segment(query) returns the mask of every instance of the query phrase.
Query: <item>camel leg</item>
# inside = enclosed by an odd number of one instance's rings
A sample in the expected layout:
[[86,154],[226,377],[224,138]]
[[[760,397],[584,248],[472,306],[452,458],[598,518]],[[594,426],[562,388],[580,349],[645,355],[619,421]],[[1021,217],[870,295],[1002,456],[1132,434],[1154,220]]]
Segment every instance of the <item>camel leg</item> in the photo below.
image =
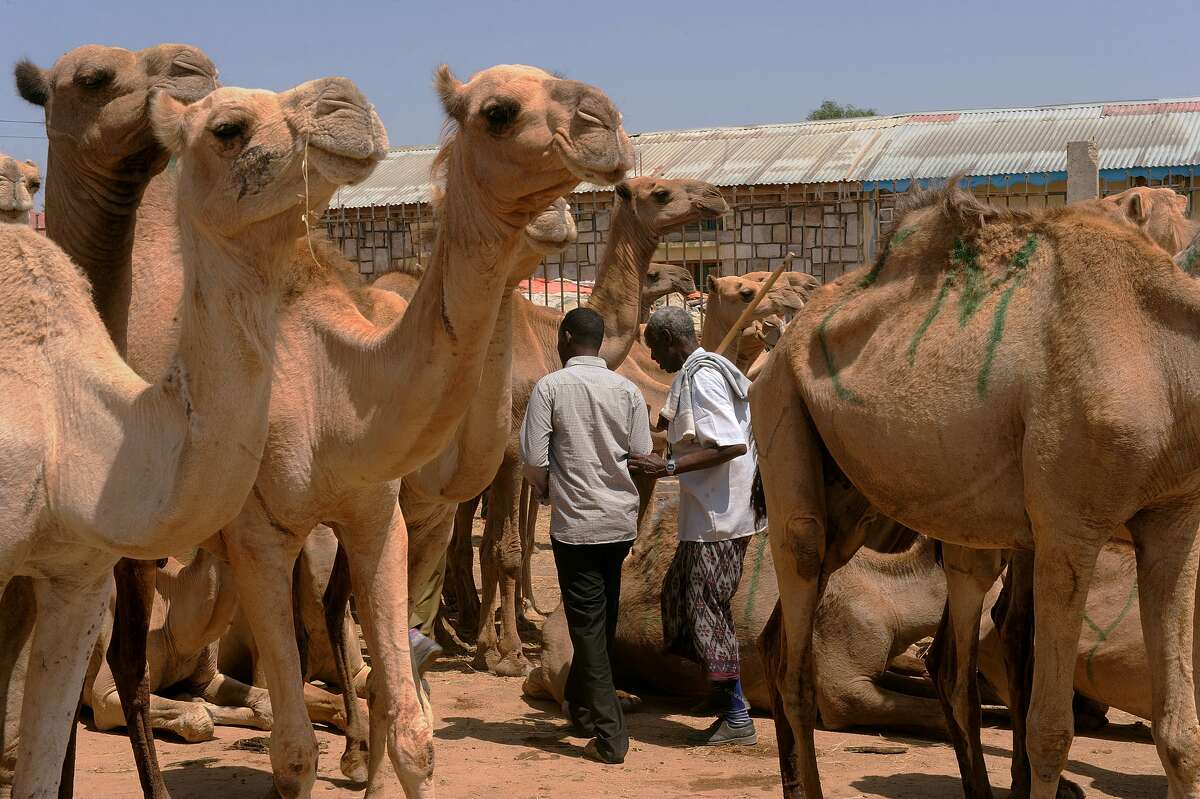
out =
[[520,569],[522,602],[519,608],[520,620],[532,625],[529,619],[530,612],[542,617],[549,615],[539,607],[532,587],[532,560],[536,546],[536,528],[540,507],[533,494],[532,486],[522,479],[522,485],[520,497],[521,565]]
[[999,550],[975,550],[948,545],[943,548],[947,590],[947,604],[926,661],[927,667],[936,688],[959,766],[964,795],[968,799],[989,799],[993,796],[982,751],[981,730],[981,710],[977,666],[979,627],[984,598],[1002,568]]
[[156,585],[157,565],[155,561],[141,561],[122,558],[114,569],[116,588],[116,606],[111,640],[106,657],[114,678],[122,706],[124,719],[133,721],[126,725],[144,796],[148,799],[169,799],[169,794],[163,781],[154,743],[150,710],[150,692],[146,656],[146,649]]
[[297,799],[310,796],[316,773],[318,752],[316,738],[304,704],[302,674],[293,615],[292,573],[302,542],[273,521],[256,497],[250,497],[236,520],[222,533],[242,608],[254,637],[257,649],[256,669],[261,667],[270,696],[274,721],[271,734],[270,757],[276,790],[283,799]]
[[0,797],[7,799],[10,795],[19,737],[22,701],[36,614],[36,608],[32,580],[27,577],[18,577],[9,581],[0,594],[0,695],[0,710],[3,714],[3,723],[0,727]]
[[90,654],[95,644],[110,590],[109,575],[105,574],[87,586],[65,585],[59,580],[34,580],[37,615],[22,706],[22,720],[13,795],[22,799],[49,799],[56,796],[61,783],[62,767],[70,736],[69,725],[76,716],[79,696]]
[[1033,643],[1034,629],[1033,606],[1033,552],[1026,550],[1019,550],[1012,553],[1001,594],[992,610],[992,619],[999,633],[1003,648],[1008,689],[1008,702],[1012,726],[1011,793],[1012,797],[1027,797],[1030,791],[1030,767],[1026,742],[1028,712],[1033,676]]
[[[1031,798],[1036,799],[1054,799],[1059,793],[1060,775],[1066,764],[1074,734],[1072,705],[1074,677],[1085,604],[1100,547],[1109,535],[1091,535],[1092,531],[1071,531],[1069,527],[1059,526],[1054,533],[1038,534],[1042,526],[1035,523],[1034,580],[1034,611],[1035,615],[1033,681],[1027,725],[1026,742],[1031,768]],[[1194,600],[1195,574],[1193,562],[1187,602],[1189,607]],[[1193,733],[1196,726],[1194,702],[1190,701]],[[1187,627],[1190,636],[1191,618],[1188,614]]]
[[498,546],[499,564],[497,575],[500,598],[500,637],[498,646],[501,657],[493,668],[497,676],[524,677],[533,667],[525,656],[517,621],[517,588],[521,580],[522,556],[522,529],[519,518],[520,490],[521,480],[515,463],[511,479],[512,499],[508,504],[509,518],[503,528]]
[[447,587],[457,611],[457,631],[460,637],[468,639],[476,633],[480,624],[480,601],[473,574],[474,552],[472,544],[473,520],[480,501],[480,496],[459,505],[455,513],[452,543],[447,563]]
[[[780,760],[789,764],[781,770],[785,799],[822,799],[814,738],[816,711],[812,649],[814,619],[822,588],[821,578],[826,532],[822,447],[782,358],[770,359],[755,385],[752,398],[754,433],[758,448],[762,482],[769,519],[769,538],[778,581],[784,639],[787,643],[779,678],[780,703],[792,734],[780,737]],[[785,749],[787,741],[796,745]]]
[[[188,701],[177,701],[150,694],[147,709],[147,729],[167,731],[188,742],[198,742],[213,739],[213,717],[202,705]],[[119,696],[116,679],[109,663],[102,663],[92,683],[90,703],[96,727],[101,730],[114,730],[129,726],[126,719],[123,698]]]
[[[1170,799],[1195,799],[1200,796],[1200,726],[1198,722],[1193,655],[1198,556],[1197,517],[1191,512],[1162,510],[1138,514],[1129,524],[1135,542],[1140,610],[1147,657],[1151,667],[1154,738],[1168,781]],[[1038,778],[1038,763],[1030,743],[1030,757],[1034,764],[1034,781]],[[1038,657],[1034,669],[1041,668],[1041,641],[1038,637]],[[1038,686],[1035,682],[1034,705],[1037,709]],[[1031,717],[1031,737],[1035,724]],[[1037,583],[1040,597],[1042,585]]]
[[358,645],[357,640],[351,642],[346,639],[346,616],[352,587],[348,557],[344,547],[339,541],[331,574],[323,598],[324,621],[343,693],[345,720],[345,748],[340,760],[340,771],[348,778],[358,783],[366,782],[368,774],[368,740],[369,732],[366,719],[357,700],[351,668],[349,647]]
[[480,621],[476,636],[476,653],[472,666],[479,671],[494,671],[501,658],[495,620],[495,614],[500,605],[499,591],[501,550],[505,529],[510,523],[513,515],[513,506],[516,501],[513,469],[507,461],[500,467],[488,493],[488,510],[483,537],[479,550],[482,594],[480,604]]
[[[408,798],[430,799],[434,796],[432,712],[418,690],[409,648],[408,627],[408,538],[404,518],[392,493],[390,503],[377,518],[363,518],[337,527],[339,538],[346,546],[360,619],[372,659],[369,687],[371,767],[378,763],[377,753],[386,750]],[[373,768],[369,778],[368,797],[378,792],[383,777]],[[380,503],[358,503],[378,509]]]

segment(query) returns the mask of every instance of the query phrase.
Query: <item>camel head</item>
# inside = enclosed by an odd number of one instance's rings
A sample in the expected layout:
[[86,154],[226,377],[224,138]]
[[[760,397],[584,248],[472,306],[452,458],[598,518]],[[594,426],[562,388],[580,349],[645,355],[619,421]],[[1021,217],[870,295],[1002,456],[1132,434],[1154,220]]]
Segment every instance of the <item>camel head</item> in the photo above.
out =
[[[712,315],[713,322],[719,329],[728,330],[733,326],[744,309],[752,300],[769,273],[761,272],[739,276],[717,277],[710,275],[708,279],[708,294],[705,307],[705,315]],[[747,324],[764,319],[774,315],[786,318],[801,308],[807,295],[793,285],[788,273],[784,273],[755,309]],[[797,279],[810,278],[813,283],[818,282],[810,276],[797,274]]]
[[348,78],[334,77],[311,81],[281,93],[237,88],[219,88],[200,101],[188,106],[161,92],[151,101],[154,130],[165,147],[180,158],[178,200],[180,213],[222,236],[232,237],[249,225],[272,224],[289,243],[304,233],[304,221],[324,209],[338,187],[363,181],[388,151],[385,130],[373,107]]
[[1137,227],[1154,242],[1173,255],[1187,247],[1199,226],[1187,218],[1187,199],[1170,188],[1164,187],[1135,187],[1101,199],[1101,204],[1116,212],[1127,221]]
[[557,255],[576,240],[577,234],[575,221],[571,213],[569,204],[562,198],[557,198],[551,206],[540,213],[525,227],[524,234],[526,246],[543,256]]
[[668,179],[647,176],[628,179],[617,184],[615,192],[619,202],[630,207],[636,220],[643,225],[652,236],[658,236],[671,229],[696,220],[717,218],[728,212],[728,207],[719,190],[711,184],[698,180]]
[[583,83],[562,79],[534,67],[505,65],[482,70],[464,83],[456,79],[445,64],[437,70],[434,83],[453,128],[437,160],[450,181],[457,175],[479,188],[480,209],[496,221],[511,228],[524,227],[533,216],[570,191],[582,180],[607,185],[620,181],[633,164],[633,148],[622,126],[621,114],[601,90]]
[[27,224],[29,212],[33,209],[33,198],[39,189],[41,181],[38,167],[31,161],[18,161],[6,155],[0,154],[0,222]]
[[671,293],[678,292],[686,297],[696,293],[696,287],[691,270],[683,266],[669,263],[651,262],[648,268],[642,293],[643,301],[652,302]]
[[[47,132],[55,158],[67,159],[67,168],[73,175],[95,175],[98,189],[110,196],[114,177],[124,183],[144,183],[167,165],[168,157],[152,133],[149,110],[150,98],[156,92],[163,92],[182,103],[193,103],[217,87],[217,70],[204,51],[185,45],[163,44],[135,52],[116,47],[87,45],[75,48],[59,58],[48,71],[25,59],[14,67],[18,91],[25,100],[44,108]],[[63,165],[56,163],[53,171],[57,174]]]

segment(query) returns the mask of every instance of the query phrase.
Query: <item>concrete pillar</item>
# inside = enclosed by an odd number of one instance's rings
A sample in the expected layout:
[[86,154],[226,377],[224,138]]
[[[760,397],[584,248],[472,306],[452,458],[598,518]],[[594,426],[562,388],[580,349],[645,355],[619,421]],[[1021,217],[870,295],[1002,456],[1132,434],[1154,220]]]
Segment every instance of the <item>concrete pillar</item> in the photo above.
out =
[[1067,202],[1070,203],[1081,200],[1094,199],[1099,196],[1099,151],[1094,141],[1067,142],[1066,149],[1067,173]]

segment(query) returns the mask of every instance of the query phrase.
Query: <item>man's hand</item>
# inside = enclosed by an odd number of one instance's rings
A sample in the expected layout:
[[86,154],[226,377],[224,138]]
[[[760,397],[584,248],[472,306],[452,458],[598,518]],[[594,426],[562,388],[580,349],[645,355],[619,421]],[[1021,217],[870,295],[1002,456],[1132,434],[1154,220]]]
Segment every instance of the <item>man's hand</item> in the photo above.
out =
[[630,454],[628,461],[628,467],[630,472],[652,478],[659,478],[667,476],[666,462],[662,457],[652,453],[645,455]]

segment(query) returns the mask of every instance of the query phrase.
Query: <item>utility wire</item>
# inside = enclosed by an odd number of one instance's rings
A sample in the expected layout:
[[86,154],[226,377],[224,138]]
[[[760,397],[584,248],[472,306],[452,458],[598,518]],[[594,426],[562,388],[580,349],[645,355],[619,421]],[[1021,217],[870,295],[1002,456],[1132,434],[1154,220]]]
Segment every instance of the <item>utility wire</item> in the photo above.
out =
[[0,135],[0,138],[7,139],[41,140],[47,140],[47,137],[41,136],[26,136],[4,135]]
[[28,124],[41,125],[45,123],[43,121],[23,120],[0,119],[0,123],[23,124]]

